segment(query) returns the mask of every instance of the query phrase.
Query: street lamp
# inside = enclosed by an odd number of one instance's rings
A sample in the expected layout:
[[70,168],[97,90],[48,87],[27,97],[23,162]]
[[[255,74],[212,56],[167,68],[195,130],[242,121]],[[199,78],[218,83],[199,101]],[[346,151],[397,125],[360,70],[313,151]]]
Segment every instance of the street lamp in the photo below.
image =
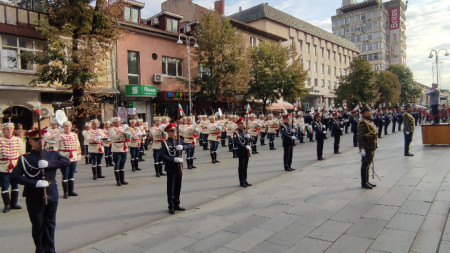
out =
[[198,48],[200,46],[198,46],[196,38],[193,36],[188,36],[185,34],[181,33],[179,36],[177,43],[178,44],[183,44],[183,41],[181,40],[181,36],[184,36],[186,39],[187,52],[188,60],[188,77],[189,95],[189,115],[191,115],[192,105],[191,84],[191,78],[190,59],[190,43],[192,38],[194,40],[194,44],[193,46],[194,48]]
[[[437,51],[435,49],[431,50],[430,54],[429,54],[428,58],[433,58],[433,56],[435,57],[436,61],[436,82],[438,90],[439,88],[439,54],[441,51],[445,51],[444,57],[445,56],[449,56],[448,50],[443,48]],[[433,54],[434,52],[434,55]]]

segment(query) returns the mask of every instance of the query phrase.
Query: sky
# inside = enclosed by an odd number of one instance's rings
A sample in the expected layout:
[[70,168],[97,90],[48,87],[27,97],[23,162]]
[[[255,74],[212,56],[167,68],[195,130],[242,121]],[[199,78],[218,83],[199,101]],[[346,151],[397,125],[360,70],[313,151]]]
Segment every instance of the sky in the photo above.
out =
[[[432,49],[438,50],[442,48],[448,49],[450,54],[450,0],[409,0],[406,12],[406,22],[407,66],[410,67],[414,74],[415,80],[420,83],[430,86],[432,82],[436,82],[435,72],[434,68],[435,58],[429,59],[428,57]],[[266,0],[262,1],[258,0],[225,0],[225,14],[228,15],[238,12],[239,8],[246,9],[262,3],[266,3],[278,9],[305,21],[331,32],[331,16],[336,15],[336,9],[342,6],[342,0]],[[445,50],[439,53],[440,70],[441,74],[440,85],[442,89],[450,89],[450,56],[444,56]],[[142,18],[147,18],[159,12],[161,3],[165,0],[139,0],[146,3],[142,13]],[[193,0],[193,2],[207,8],[214,8],[214,0]],[[364,0],[355,0],[359,2]]]

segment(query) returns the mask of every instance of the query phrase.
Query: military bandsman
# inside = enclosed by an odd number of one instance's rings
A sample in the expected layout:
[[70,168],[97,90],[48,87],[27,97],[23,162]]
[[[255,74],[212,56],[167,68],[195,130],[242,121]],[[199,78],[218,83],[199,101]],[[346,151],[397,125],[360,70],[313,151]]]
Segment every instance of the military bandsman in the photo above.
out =
[[343,136],[344,125],[344,121],[343,123],[342,119],[339,119],[339,115],[337,112],[333,112],[332,114],[333,118],[331,122],[332,126],[332,132],[334,139],[334,154],[340,154],[339,150],[340,138],[342,134]]
[[249,128],[248,131],[251,137],[252,142],[251,143],[252,154],[259,154],[259,152],[257,152],[257,144],[258,140],[259,132],[261,129],[261,125],[255,121],[256,115],[252,113],[252,114],[249,115],[248,128]]
[[150,129],[150,136],[151,136],[153,140],[152,145],[154,164],[155,171],[156,175],[156,177],[160,177],[161,175],[165,175],[163,172],[163,162],[161,156],[160,158],[161,149],[161,145],[165,137],[163,129],[161,129],[161,117],[154,117],[154,124]]
[[113,126],[109,130],[109,137],[111,140],[111,148],[112,156],[114,163],[114,173],[116,181],[117,186],[126,185],[129,183],[125,181],[125,173],[124,169],[125,165],[127,159],[128,145],[129,140],[127,134],[125,133],[120,125],[120,121],[121,121],[120,117],[115,117],[111,119]]
[[85,124],[85,128],[82,132],[83,140],[83,145],[85,153],[85,163],[87,164],[91,164],[91,161],[89,151],[89,144],[88,135],[91,128],[91,122],[86,122]]
[[48,150],[52,150],[54,149],[55,141],[56,136],[62,131],[58,128],[58,122],[55,120],[54,119],[51,123],[51,128],[47,130],[47,132],[45,136],[46,141]]
[[210,154],[213,165],[214,164],[219,162],[217,159],[217,150],[218,148],[221,131],[221,129],[220,122],[216,122],[216,116],[212,115],[208,117],[210,121],[207,125],[207,130],[208,140],[210,143]]
[[106,178],[102,174],[102,168],[101,168],[104,151],[102,143],[102,139],[106,139],[106,136],[102,129],[99,128],[99,120],[95,119],[91,121],[92,126],[88,133],[87,138],[89,144],[89,148],[92,170],[93,176],[93,180],[97,180],[97,178]]
[[315,121],[314,121],[312,126],[314,131],[316,135],[317,147],[317,154],[318,160],[322,160],[326,159],[323,157],[323,148],[324,140],[327,138],[326,135],[327,132],[326,127],[322,122],[320,113],[316,113],[314,117]]
[[186,160],[188,167],[188,169],[192,169],[197,168],[193,163],[194,163],[194,154],[195,150],[196,140],[199,136],[199,132],[193,125],[193,118],[191,117],[186,117],[186,123],[184,128],[183,129],[184,142],[191,145],[192,147],[186,150]]
[[222,147],[226,147],[227,129],[226,125],[227,125],[228,120],[227,120],[225,115],[223,113],[220,117],[220,120],[219,120],[222,131],[221,129],[221,135],[220,137],[221,141],[221,145]]
[[351,132],[353,133],[353,146],[355,147],[359,146],[357,144],[357,125],[359,121],[359,119],[358,110],[354,110],[350,113],[352,114],[350,117]]
[[110,121],[106,121],[103,126],[103,133],[105,134],[106,138],[106,139],[102,141],[102,144],[104,148],[104,155],[106,167],[113,166],[113,159],[111,150],[112,148],[112,144],[111,140],[109,136],[109,131],[111,127],[111,123]]
[[280,125],[278,120],[274,118],[274,116],[271,112],[269,115],[268,113],[268,118],[265,124],[267,127],[268,136],[269,140],[269,146],[270,150],[276,150],[274,142],[275,141],[275,137]]
[[230,119],[227,124],[227,128],[228,144],[229,152],[232,152],[233,154],[233,158],[237,158],[237,156],[236,152],[237,148],[234,144],[234,142],[233,133],[237,130],[238,126],[236,123],[238,116],[234,115],[230,115]]
[[144,149],[144,145],[146,137],[146,131],[145,131],[143,119],[137,119],[136,126],[136,128],[141,135],[140,136],[140,140],[138,157],[138,161],[141,162],[145,161],[143,158],[145,147]]
[[238,167],[238,174],[240,186],[246,188],[244,187],[252,186],[252,184],[248,183],[247,178],[247,172],[250,153],[251,148],[249,144],[251,140],[249,139],[251,138],[250,134],[244,132],[244,118],[241,118],[236,121],[237,126],[237,130],[233,134],[233,142],[236,149],[236,154],[238,158],[239,162]]
[[142,133],[138,127],[136,125],[137,121],[136,119],[132,119],[130,120],[129,121],[129,127],[126,128],[125,133],[128,134],[130,140],[129,145],[130,154],[131,158],[131,162],[132,170],[133,172],[142,170],[139,167],[139,155],[141,143],[141,139]]

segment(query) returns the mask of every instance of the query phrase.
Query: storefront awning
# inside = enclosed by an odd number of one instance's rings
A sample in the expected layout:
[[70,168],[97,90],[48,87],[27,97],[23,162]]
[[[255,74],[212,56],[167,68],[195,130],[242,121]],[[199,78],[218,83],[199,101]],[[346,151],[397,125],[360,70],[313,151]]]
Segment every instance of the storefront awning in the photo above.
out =
[[294,105],[290,103],[286,102],[278,102],[276,103],[272,103],[269,107],[268,105],[267,110],[282,110],[287,109],[285,110],[290,110],[294,109]]

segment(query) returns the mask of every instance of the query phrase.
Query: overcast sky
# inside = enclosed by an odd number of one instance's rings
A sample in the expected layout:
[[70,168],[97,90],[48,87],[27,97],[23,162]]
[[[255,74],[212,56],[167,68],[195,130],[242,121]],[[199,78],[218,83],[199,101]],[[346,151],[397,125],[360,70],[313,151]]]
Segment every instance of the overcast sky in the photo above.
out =
[[[450,0],[410,0],[408,4],[408,8],[406,12],[406,22],[407,66],[411,68],[414,74],[416,81],[431,86],[433,75],[432,69],[435,58],[429,60],[428,56],[431,50],[444,48],[448,49],[450,54]],[[263,3],[267,3],[274,7],[319,27],[331,32],[331,16],[336,14],[336,9],[340,7],[343,1],[338,0],[266,0],[262,1],[258,0],[225,0],[225,14],[230,15],[238,11],[240,6],[244,9]],[[441,88],[450,89],[450,56],[446,57],[441,50],[440,56]],[[164,0],[140,0],[146,4],[142,14],[142,18],[147,18],[160,11],[160,4]],[[213,8],[214,4],[214,0],[193,0],[193,2],[198,4],[207,8]]]

